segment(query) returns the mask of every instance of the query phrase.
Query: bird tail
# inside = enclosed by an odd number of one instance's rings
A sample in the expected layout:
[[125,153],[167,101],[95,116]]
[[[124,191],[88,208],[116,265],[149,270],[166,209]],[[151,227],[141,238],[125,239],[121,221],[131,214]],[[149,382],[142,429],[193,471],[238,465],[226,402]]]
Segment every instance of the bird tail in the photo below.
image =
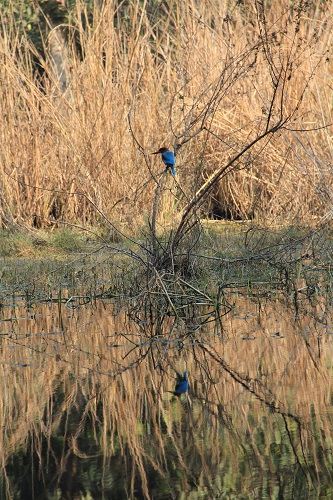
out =
[[176,171],[173,164],[172,166],[171,164],[171,171],[174,176],[176,175]]

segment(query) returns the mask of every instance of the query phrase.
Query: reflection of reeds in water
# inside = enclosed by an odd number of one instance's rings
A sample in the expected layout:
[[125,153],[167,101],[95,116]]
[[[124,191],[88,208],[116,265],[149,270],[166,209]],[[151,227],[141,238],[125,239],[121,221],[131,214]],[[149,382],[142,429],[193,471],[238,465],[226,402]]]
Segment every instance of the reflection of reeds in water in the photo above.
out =
[[[154,323],[130,319],[125,311],[113,315],[111,306],[79,309],[71,316],[62,310],[64,330],[60,332],[60,319],[53,307],[41,306],[34,317],[28,318],[25,310],[18,307],[3,310],[0,410],[1,414],[0,452],[2,470],[8,474],[8,492],[15,481],[8,472],[8,464],[17,450],[38,454],[40,468],[54,459],[59,479],[67,471],[73,458],[99,458],[105,470],[113,463],[112,477],[122,474],[121,484],[130,497],[137,491],[147,498],[164,490],[176,496],[182,492],[200,491],[209,498],[225,490],[238,495],[251,490],[264,499],[272,488],[279,488],[287,494],[291,492],[293,481],[311,489],[316,482],[323,488],[329,484],[330,456],[332,425],[331,399],[332,347],[329,332],[317,319],[330,316],[320,303],[296,319],[286,305],[276,302],[257,303],[238,299],[238,309],[225,319],[223,336],[210,322],[202,328],[187,330],[185,317],[175,325],[172,318],[154,319]],[[167,392],[174,390],[178,372],[185,370],[189,372],[190,392],[178,399]]]

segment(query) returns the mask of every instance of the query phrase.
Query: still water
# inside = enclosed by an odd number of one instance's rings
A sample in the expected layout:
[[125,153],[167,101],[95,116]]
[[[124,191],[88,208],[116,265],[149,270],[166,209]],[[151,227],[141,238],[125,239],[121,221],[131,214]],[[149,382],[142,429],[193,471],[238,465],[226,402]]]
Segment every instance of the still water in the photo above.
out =
[[[14,297],[1,308],[0,334],[1,338],[0,457],[1,469],[0,498],[27,499],[124,499],[128,498],[165,499],[244,499],[333,498],[332,411],[333,318],[330,306],[321,298],[299,298],[296,308],[293,297],[270,296],[259,291],[246,296],[230,290],[221,309],[198,304],[184,306],[182,315],[157,314],[152,306],[144,310],[132,302],[97,300],[93,302],[83,295],[29,303],[26,297]],[[173,394],[178,379],[185,371],[188,375],[189,389],[178,397]]]

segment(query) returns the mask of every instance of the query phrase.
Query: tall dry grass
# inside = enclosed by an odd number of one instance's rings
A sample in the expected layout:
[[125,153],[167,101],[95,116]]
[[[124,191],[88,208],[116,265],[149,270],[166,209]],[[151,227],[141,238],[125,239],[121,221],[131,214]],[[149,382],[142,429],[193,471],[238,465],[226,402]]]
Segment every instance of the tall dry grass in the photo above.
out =
[[[134,1],[118,5],[112,1],[96,2],[93,20],[87,27],[82,21],[86,16],[84,2],[78,0],[63,61],[68,86],[64,91],[55,71],[51,50],[56,37],[45,38],[45,59],[38,54],[27,37],[19,33],[12,18],[2,17],[0,41],[1,75],[0,109],[1,150],[0,154],[1,184],[0,212],[3,225],[19,222],[28,225],[44,225],[49,218],[94,225],[101,219],[94,204],[110,218],[133,228],[133,219],[140,225],[151,210],[155,185],[147,167],[146,160],[156,175],[162,168],[159,158],[144,156],[164,144],[172,146],[194,135],[178,152],[178,180],[188,196],[192,196],[209,175],[251,140],[265,124],[273,91],[274,73],[284,67],[283,113],[293,113],[290,127],[249,151],[229,174],[220,181],[206,208],[237,217],[254,216],[261,220],[268,217],[299,218],[326,213],[333,199],[330,186],[332,155],[331,143],[332,65],[329,55],[332,41],[332,6],[300,3],[291,7],[288,1],[265,5],[263,12],[259,2],[201,2],[176,0],[158,4]],[[170,190],[165,197],[163,225],[181,209],[176,187],[170,178]],[[49,26],[53,33],[61,34],[62,27]],[[32,62],[34,58],[42,69],[42,78]],[[81,57],[73,38],[80,41]],[[275,109],[272,115],[277,118],[282,109]],[[135,140],[129,128],[129,116]],[[203,124],[207,130],[198,131]]]

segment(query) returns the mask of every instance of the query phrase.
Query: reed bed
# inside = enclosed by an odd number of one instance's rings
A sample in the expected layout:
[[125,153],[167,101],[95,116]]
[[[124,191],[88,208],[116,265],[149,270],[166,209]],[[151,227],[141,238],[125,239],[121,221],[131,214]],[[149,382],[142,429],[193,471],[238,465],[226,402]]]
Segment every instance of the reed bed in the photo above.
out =
[[[49,23],[43,42],[43,52],[37,50],[22,27],[10,13],[2,14],[0,36],[1,77],[0,118],[1,143],[0,166],[1,191],[0,210],[2,225],[9,226],[17,223],[38,227],[60,220],[89,226],[105,222],[101,214],[131,232],[145,222],[151,213],[155,187],[154,179],[163,169],[160,161],[148,154],[164,144],[177,149],[178,179],[182,192],[170,177],[159,213],[162,228],[177,219],[177,215],[214,171],[224,165],[265,127],[269,116],[272,121],[289,114],[290,118],[286,126],[246,152],[214,187],[204,206],[207,213],[234,218],[255,218],[262,221],[279,217],[285,221],[326,214],[330,211],[332,196],[330,185],[332,159],[330,114],[332,107],[331,77],[332,7],[329,3],[319,4],[309,2],[264,4],[251,0],[244,2],[196,2],[175,0],[165,3],[131,1],[119,5],[112,1],[96,2],[89,18],[85,2],[77,1],[66,26]],[[279,88],[274,107],[270,108],[275,82],[279,71],[283,71],[283,83]],[[56,70],[55,50],[61,53],[62,78]]]

